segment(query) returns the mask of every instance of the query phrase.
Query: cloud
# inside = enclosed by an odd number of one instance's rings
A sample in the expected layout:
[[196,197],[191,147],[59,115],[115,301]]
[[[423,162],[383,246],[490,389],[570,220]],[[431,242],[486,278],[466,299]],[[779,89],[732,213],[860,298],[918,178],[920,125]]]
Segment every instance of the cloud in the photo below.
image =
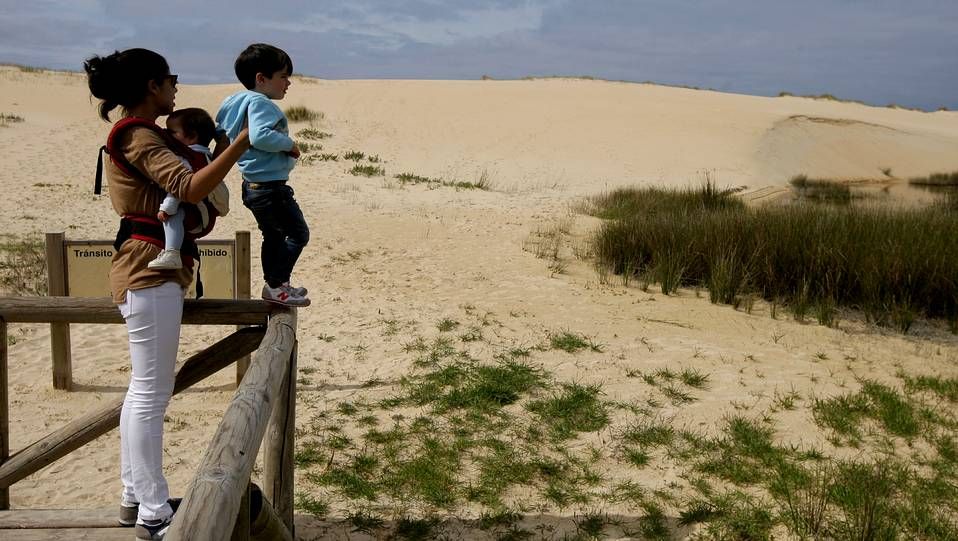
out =
[[352,2],[292,0],[263,4],[257,0],[137,2],[115,0],[41,1],[11,3],[1,16],[0,59],[72,68],[86,55],[134,46],[152,47],[167,56],[184,80],[194,82],[232,81],[232,59],[248,42],[271,42],[291,52],[297,72],[335,78],[476,78],[484,74],[509,78],[535,74],[576,74],[621,79],[691,85],[746,93],[775,94],[782,89],[798,93],[829,93],[879,103],[896,102],[927,107],[958,105],[954,89],[958,83],[958,4],[951,0],[914,0],[906,5],[892,0],[808,0],[799,3],[776,0],[604,0],[598,3],[555,0],[356,0]]

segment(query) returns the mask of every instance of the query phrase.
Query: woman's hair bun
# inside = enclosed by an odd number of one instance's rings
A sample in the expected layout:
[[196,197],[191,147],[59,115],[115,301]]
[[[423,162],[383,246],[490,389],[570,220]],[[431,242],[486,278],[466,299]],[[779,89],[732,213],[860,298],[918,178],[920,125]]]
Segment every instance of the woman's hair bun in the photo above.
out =
[[84,68],[88,76],[88,82],[91,93],[96,98],[109,101],[113,101],[115,89],[118,64],[117,58],[119,51],[104,57],[98,56],[94,56],[88,59],[84,63]]
[[150,81],[161,82],[163,77],[169,74],[169,65],[161,55],[146,49],[135,48],[122,51],[118,51],[106,56],[92,56],[83,63],[87,75],[89,90],[93,96],[101,100],[99,109],[101,118],[109,122],[109,112],[119,106],[127,110],[141,102],[147,94],[147,86]]

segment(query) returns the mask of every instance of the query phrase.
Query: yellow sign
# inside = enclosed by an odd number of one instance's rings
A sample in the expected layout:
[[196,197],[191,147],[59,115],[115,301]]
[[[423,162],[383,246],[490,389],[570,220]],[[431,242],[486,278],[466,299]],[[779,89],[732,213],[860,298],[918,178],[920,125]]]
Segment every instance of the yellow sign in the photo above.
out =
[[[111,262],[114,252],[112,241],[68,241],[64,243],[68,295],[74,297],[97,297],[110,296],[109,273]],[[204,286],[204,298],[234,299],[234,240],[202,240],[197,242],[200,253],[199,274]],[[195,299],[195,272],[194,280],[186,297]]]

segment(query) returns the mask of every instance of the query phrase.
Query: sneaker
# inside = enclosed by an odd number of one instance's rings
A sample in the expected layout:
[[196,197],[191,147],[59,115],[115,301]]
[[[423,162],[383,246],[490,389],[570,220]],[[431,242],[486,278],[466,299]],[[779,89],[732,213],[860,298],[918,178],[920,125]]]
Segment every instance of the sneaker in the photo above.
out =
[[262,298],[269,302],[287,306],[302,307],[309,306],[310,300],[306,296],[295,295],[291,288],[285,288],[281,286],[274,289],[267,284],[263,287]]
[[179,250],[171,250],[163,249],[155,259],[148,264],[148,268],[156,270],[178,269],[182,269],[182,261]]
[[137,521],[134,531],[136,540],[149,540],[153,541],[165,539],[164,538],[172,523],[173,515],[164,519],[160,519],[149,521]]
[[[122,527],[132,527],[136,524],[138,517],[138,503],[130,504],[125,504],[121,503],[120,508],[120,512],[118,522]],[[170,498],[167,502],[171,507],[173,512],[176,512],[182,500],[181,498]]]
[[297,296],[304,297],[308,294],[307,288],[303,287],[297,287],[291,286],[290,282],[285,282],[279,287],[285,288],[292,294]]
[[123,527],[133,527],[136,523],[138,516],[138,504],[126,505],[121,503],[118,523]]

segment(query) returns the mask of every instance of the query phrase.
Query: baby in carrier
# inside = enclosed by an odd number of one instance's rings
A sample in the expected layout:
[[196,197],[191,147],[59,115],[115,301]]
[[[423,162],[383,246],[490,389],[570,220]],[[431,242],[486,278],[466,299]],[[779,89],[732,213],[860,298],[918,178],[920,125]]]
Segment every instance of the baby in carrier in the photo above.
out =
[[[169,115],[166,123],[167,129],[173,137],[200,155],[192,164],[187,158],[181,156],[184,165],[194,172],[212,160],[212,155],[209,146],[215,135],[215,125],[211,117],[205,110],[198,108],[186,108],[175,111]],[[165,240],[165,248],[147,266],[152,269],[178,269],[182,267],[182,262],[180,250],[184,240],[184,213],[180,208],[180,200],[168,193],[160,205],[156,217],[162,223]],[[222,206],[214,198],[221,197],[225,191],[226,200],[224,204],[228,205],[228,194],[222,182],[209,196],[212,204],[217,207]],[[219,213],[225,216],[225,211]]]

